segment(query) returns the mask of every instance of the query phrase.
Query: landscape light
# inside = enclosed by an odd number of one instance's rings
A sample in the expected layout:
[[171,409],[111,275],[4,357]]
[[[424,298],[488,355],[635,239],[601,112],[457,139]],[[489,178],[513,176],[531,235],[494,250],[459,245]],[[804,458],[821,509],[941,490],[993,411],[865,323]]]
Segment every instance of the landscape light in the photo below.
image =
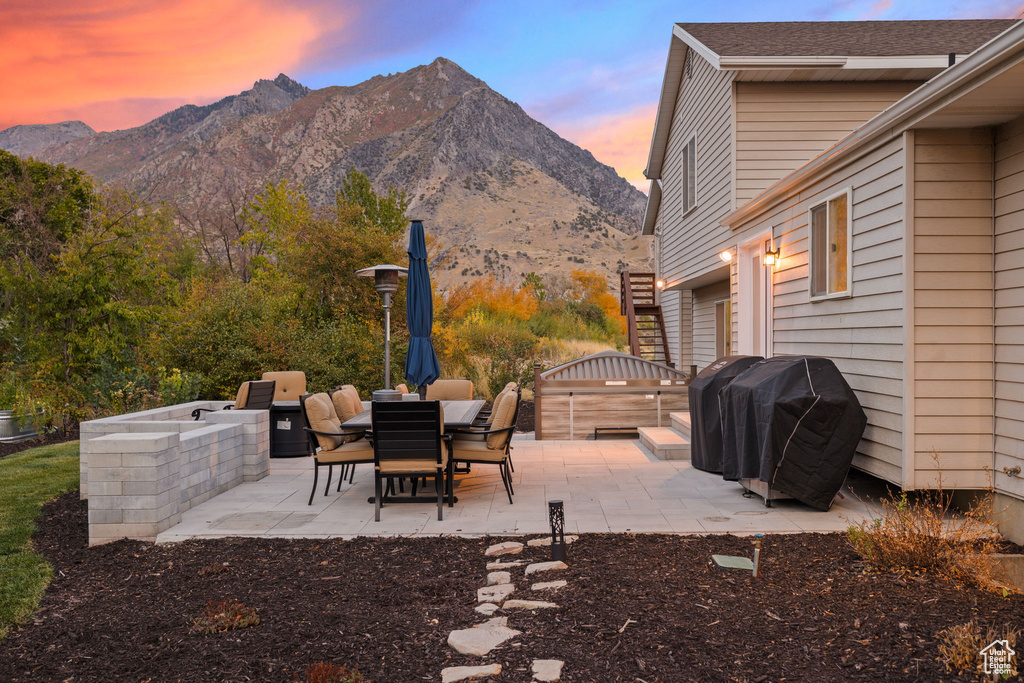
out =
[[566,545],[564,537],[564,508],[562,500],[553,500],[548,502],[549,512],[549,520],[551,528],[552,537],[551,548],[551,561],[565,561],[566,557]]

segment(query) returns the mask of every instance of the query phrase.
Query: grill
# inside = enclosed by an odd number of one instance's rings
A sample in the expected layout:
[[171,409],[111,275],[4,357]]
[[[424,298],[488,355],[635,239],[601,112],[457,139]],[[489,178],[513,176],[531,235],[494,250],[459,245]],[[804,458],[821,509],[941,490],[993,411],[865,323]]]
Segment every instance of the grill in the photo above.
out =
[[631,429],[661,426],[668,423],[670,412],[687,410],[689,375],[666,365],[615,351],[606,351],[578,359],[542,372],[539,365],[535,366],[535,427],[537,439],[585,439],[603,429]]

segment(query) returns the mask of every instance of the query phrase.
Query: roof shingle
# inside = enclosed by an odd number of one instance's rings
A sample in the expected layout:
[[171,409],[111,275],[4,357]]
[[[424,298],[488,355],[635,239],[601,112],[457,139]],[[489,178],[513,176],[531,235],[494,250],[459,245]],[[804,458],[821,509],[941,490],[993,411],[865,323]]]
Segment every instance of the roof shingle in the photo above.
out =
[[822,22],[678,23],[680,27],[720,56],[898,56],[968,54],[1017,22],[1012,19],[977,19],[969,20],[850,21]]

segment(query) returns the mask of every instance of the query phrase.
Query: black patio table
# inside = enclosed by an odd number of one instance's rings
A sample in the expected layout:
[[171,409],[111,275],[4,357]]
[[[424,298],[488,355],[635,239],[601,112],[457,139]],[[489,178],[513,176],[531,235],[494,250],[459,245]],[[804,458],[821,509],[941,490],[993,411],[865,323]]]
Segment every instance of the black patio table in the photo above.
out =
[[[484,405],[484,400],[477,399],[473,400],[449,400],[441,401],[444,412],[444,423],[446,431],[462,428],[470,427]],[[372,429],[372,411],[365,411],[341,424],[343,429]],[[436,502],[436,498],[413,496],[385,496],[381,503],[427,503]],[[370,497],[367,502],[373,503],[376,498]],[[453,503],[459,500],[454,498]]]

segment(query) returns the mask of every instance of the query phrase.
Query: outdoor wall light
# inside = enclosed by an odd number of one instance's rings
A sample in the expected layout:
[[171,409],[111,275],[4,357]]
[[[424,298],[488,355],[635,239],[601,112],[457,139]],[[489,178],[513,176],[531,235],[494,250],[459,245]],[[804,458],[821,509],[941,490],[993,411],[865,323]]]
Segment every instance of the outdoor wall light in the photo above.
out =
[[664,280],[660,280],[657,280],[656,285],[657,289],[661,290],[665,288],[665,284]]
[[765,266],[772,266],[776,265],[779,261],[780,257],[780,248],[774,248],[776,249],[766,251],[763,258],[763,262]]
[[719,253],[719,257],[722,261],[728,263],[732,261],[733,255],[732,251],[727,249]]
[[551,528],[552,537],[551,548],[551,561],[565,561],[567,554],[567,547],[564,536],[564,508],[562,500],[553,500],[548,502],[549,512],[549,520]]
[[[391,297],[398,290],[399,276],[407,276],[408,270],[402,267],[387,264],[366,268],[356,271],[357,276],[374,278],[374,284],[376,291],[382,295],[385,314],[385,362],[384,375],[385,381],[384,390],[374,391],[374,400],[401,400],[399,392],[391,390],[390,383],[390,319]],[[397,398],[392,394],[398,394]]]

